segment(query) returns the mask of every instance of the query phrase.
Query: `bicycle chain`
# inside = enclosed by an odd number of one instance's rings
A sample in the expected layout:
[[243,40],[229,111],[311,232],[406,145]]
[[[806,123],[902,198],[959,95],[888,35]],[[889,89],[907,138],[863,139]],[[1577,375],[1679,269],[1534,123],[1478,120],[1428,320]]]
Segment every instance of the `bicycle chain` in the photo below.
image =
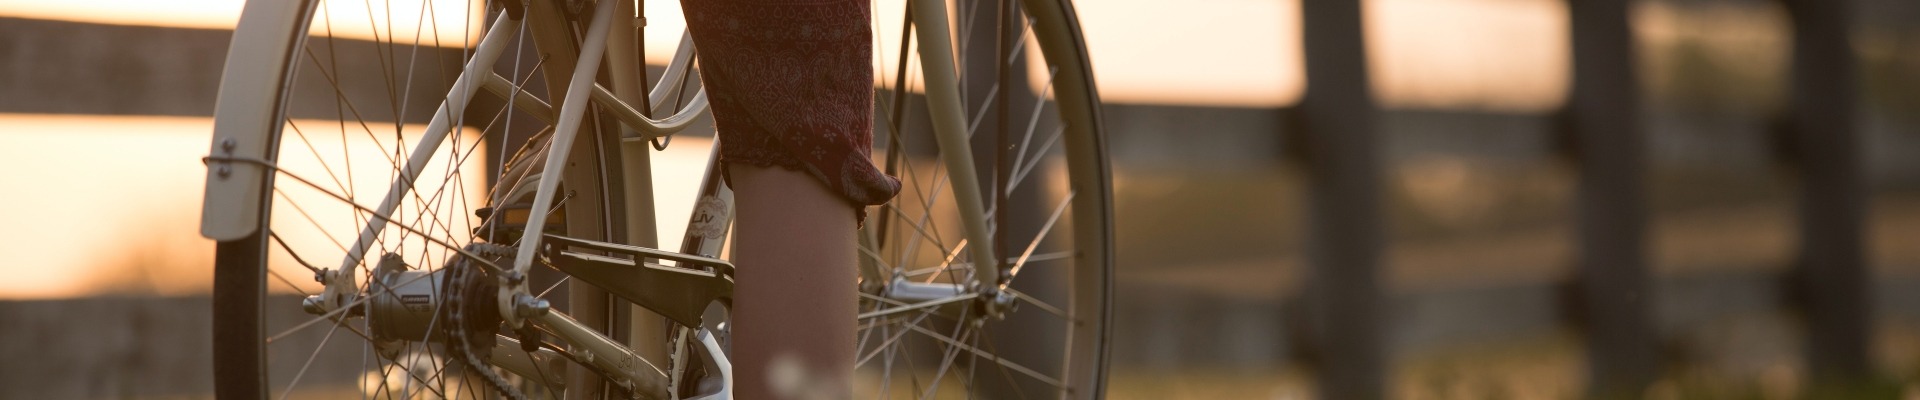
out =
[[[488,384],[497,391],[515,400],[528,399],[523,393],[511,387],[505,378],[496,373],[476,353],[486,350],[489,355],[491,345],[481,345],[471,335],[482,335],[490,339],[501,323],[496,303],[491,301],[479,301],[473,310],[475,319],[469,319],[465,298],[471,295],[479,299],[488,299],[490,295],[496,295],[496,284],[486,278],[483,270],[470,264],[465,256],[456,256],[448,265],[446,288],[447,305],[449,309],[446,335],[450,341],[449,352],[469,370],[485,378]],[[497,261],[511,259],[517,250],[508,246],[486,243],[472,243],[465,247],[466,252]],[[476,274],[482,278],[478,281],[471,281]]]
[[686,379],[685,374],[690,373],[685,353],[690,353],[690,351],[683,351],[682,348],[686,343],[683,339],[687,331],[684,327],[672,327],[668,335],[669,352],[668,357],[669,388],[673,395],[678,396],[685,392]]
[[[466,298],[489,299],[496,294],[497,286],[486,277],[485,271],[469,262],[465,256],[455,256],[453,261],[449,263],[445,285],[448,309],[445,333],[450,342],[449,351],[454,358],[485,379],[492,388],[515,400],[526,400],[527,396],[511,387],[505,378],[494,372],[479,354],[490,354],[491,346],[480,344],[477,338],[491,338],[501,323],[495,302],[479,301],[470,311]],[[686,374],[692,374],[693,329],[681,327],[669,333],[669,351],[670,369],[677,365]],[[517,252],[517,248],[489,243],[472,243],[465,247],[466,252],[497,262],[512,259]],[[538,348],[538,336],[526,335],[521,338],[523,349]],[[682,385],[692,383],[684,376],[673,377],[676,392],[686,390]]]

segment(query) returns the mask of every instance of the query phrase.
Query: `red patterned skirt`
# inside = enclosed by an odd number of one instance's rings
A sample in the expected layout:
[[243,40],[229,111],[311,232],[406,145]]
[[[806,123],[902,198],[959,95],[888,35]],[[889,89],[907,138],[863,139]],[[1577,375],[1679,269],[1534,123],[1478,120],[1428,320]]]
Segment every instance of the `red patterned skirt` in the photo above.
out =
[[869,3],[864,0],[681,0],[695,42],[702,79],[707,88],[720,141],[722,163],[798,169],[816,177],[857,208],[863,220],[866,206],[885,204],[901,189],[899,181],[876,168],[870,158],[873,118],[872,44]]

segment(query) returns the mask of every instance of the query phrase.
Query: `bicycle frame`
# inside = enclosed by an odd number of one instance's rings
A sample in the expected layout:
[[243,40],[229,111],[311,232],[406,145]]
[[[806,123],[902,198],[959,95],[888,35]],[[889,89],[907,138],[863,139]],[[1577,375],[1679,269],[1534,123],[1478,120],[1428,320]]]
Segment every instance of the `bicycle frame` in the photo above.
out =
[[[556,127],[525,226],[544,226],[554,206],[559,185],[588,109],[597,104],[633,133],[623,140],[645,140],[670,135],[686,127],[706,106],[704,88],[684,110],[664,119],[653,119],[629,104],[639,93],[620,81],[612,91],[594,82],[609,50],[616,59],[633,60],[629,41],[610,51],[608,41],[619,1],[597,1],[558,110],[488,69],[523,22],[502,14],[489,27],[412,152],[405,169],[397,176],[338,269],[330,271],[319,306],[328,313],[352,306],[361,293],[357,285],[358,267],[454,124],[453,119],[483,87]],[[512,265],[486,267],[497,273],[527,275],[538,258],[545,257],[569,274],[690,327],[731,391],[729,364],[712,334],[697,325],[706,304],[668,304],[647,294],[699,291],[721,302],[731,297],[731,264],[714,258],[724,240],[732,209],[732,193],[718,179],[717,157],[706,169],[695,210],[680,252],[527,234],[522,236]],[[285,99],[271,99],[284,80],[276,73],[286,65],[236,66],[233,56],[226,67],[229,74],[256,74],[263,85],[221,87],[215,146],[210,157],[202,235],[218,240],[230,240],[253,234],[261,227],[257,205],[222,203],[222,199],[256,198],[273,167],[235,161],[260,159],[273,148],[273,120],[241,119],[235,115],[265,115],[228,110],[279,106]],[[985,215],[961,101],[946,7],[941,0],[910,0],[936,142],[962,215]],[[578,360],[592,365],[616,383],[643,395],[671,397],[667,375],[627,347],[560,313],[545,311],[522,282],[501,285],[496,303],[509,325],[537,324],[572,346]],[[974,268],[974,285],[938,284],[894,281],[864,254],[859,275],[875,285],[874,294],[910,304],[887,312],[899,312],[949,304],[997,292],[997,268]],[[563,373],[553,367],[533,368],[536,363],[556,364],[560,354],[546,349],[523,358],[516,342],[504,337],[495,350],[494,364],[553,387],[564,387]],[[650,181],[647,162],[624,165],[625,189],[643,193],[625,222],[636,229],[652,229]],[[962,218],[971,257],[981,263],[996,259],[984,218]],[[279,21],[305,27],[302,10],[291,4],[260,6],[251,1],[244,14],[271,14],[277,18],[245,18],[241,21]],[[291,56],[300,44],[285,45],[285,37],[237,41],[234,50]],[[684,37],[663,81],[676,82],[691,68],[692,38]],[[646,94],[649,105],[664,103],[678,88],[663,84]],[[631,260],[564,251],[569,246],[633,256]],[[677,268],[645,263],[647,259],[674,260]],[[533,19],[528,26],[542,30],[543,20]],[[268,46],[276,38],[281,46]]]
[[[970,150],[950,39],[945,6],[938,0],[914,0],[914,22],[919,28],[920,52],[937,141],[963,215],[985,215]],[[614,111],[626,127],[649,134],[634,138],[642,141],[674,127],[669,122],[647,119],[591,81],[604,51],[607,28],[614,5],[602,1],[598,6],[556,123],[556,131],[543,174],[557,174],[562,168],[587,107],[584,100],[591,99]],[[681,252],[713,256],[726,236],[723,227],[715,234],[714,224],[726,225],[732,209],[732,193],[719,183],[717,161],[710,161],[697,202],[704,203],[691,217]],[[595,365],[622,372],[629,380],[662,375],[643,373],[633,352],[564,317],[550,313],[536,321],[560,333],[571,343],[589,343]],[[697,317],[706,304],[681,304],[679,309],[644,301],[643,294],[688,290],[684,284],[664,284],[610,274],[595,274],[582,267],[559,263],[570,275],[605,288],[629,288],[623,297],[673,318],[685,325],[689,314]],[[972,298],[974,291],[957,285],[887,282],[875,263],[862,263],[861,276],[884,286],[900,286],[895,290],[880,289],[879,294],[918,304],[939,305]],[[526,226],[542,226],[552,207],[559,179],[544,175]],[[968,218],[965,226],[974,260],[995,260],[983,218]],[[523,275],[530,269],[545,237],[525,235],[512,268]],[[669,66],[667,77],[684,73],[691,41],[683,36],[681,50]],[[998,278],[994,268],[976,268],[974,288],[993,288]],[[512,297],[525,295],[525,284],[514,287],[503,286],[499,301],[503,311],[513,309]],[[731,269],[724,261],[680,258],[683,267],[690,263],[697,266]],[[643,267],[641,254],[675,260],[669,253],[636,254],[630,267]],[[649,176],[644,164],[628,166],[627,176]],[[666,99],[656,90],[649,104],[659,104]],[[624,45],[616,51],[632,51]],[[509,316],[509,324],[521,323]],[[723,359],[716,351],[710,355]]]

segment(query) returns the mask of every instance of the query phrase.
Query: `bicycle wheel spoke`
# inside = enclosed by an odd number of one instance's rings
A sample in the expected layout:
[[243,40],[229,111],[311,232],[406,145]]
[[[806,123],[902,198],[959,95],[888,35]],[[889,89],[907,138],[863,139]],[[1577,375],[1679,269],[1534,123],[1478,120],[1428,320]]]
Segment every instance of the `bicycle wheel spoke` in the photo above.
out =
[[[392,51],[391,41],[387,42],[386,48],[381,48],[382,42],[380,32],[381,25],[375,18],[379,14],[375,13],[371,1],[363,1],[368,21],[369,32],[373,37],[375,57],[381,69],[382,82],[388,97],[388,102],[391,106],[396,117],[396,130],[398,130],[398,121],[403,118],[398,111],[399,106],[395,90],[395,79],[393,75],[394,66],[388,58]],[[391,23],[388,23],[387,37],[391,37]],[[391,21],[390,14],[390,8],[385,16],[389,16],[386,20]]]
[[[924,197],[925,202],[922,206],[922,214],[913,225],[916,231],[923,233],[922,237],[926,238],[942,251],[949,251],[943,243],[937,231],[929,232],[925,229],[927,224],[931,222],[934,207],[940,197],[941,191],[949,176],[943,167],[937,176],[933,186],[931,196]],[[912,257],[921,241],[911,241],[907,244],[904,257]],[[906,264],[905,259],[897,264]]]
[[269,269],[267,271],[270,275],[278,280],[291,289],[303,296],[309,296],[309,294],[300,288],[291,281],[276,271]]
[[961,343],[946,335],[926,329],[917,325],[910,325],[906,327],[911,331],[923,334],[928,337],[965,350],[973,354],[978,358],[993,362],[1011,370],[1022,373],[1036,380],[1061,389],[1068,388],[1061,380],[1042,374],[1030,368],[981,350],[967,344]]
[[[1000,365],[996,364],[996,369],[1008,385],[1013,388],[1014,393],[1022,399],[1026,399],[1025,390],[1018,390],[1019,384],[1009,371],[1008,365]],[[1063,384],[1056,387],[1064,393],[1068,390]],[[993,341],[988,339],[987,343],[989,347],[995,346]],[[993,349],[992,353],[997,354],[999,353],[997,349]],[[988,335],[984,331],[981,336]],[[977,342],[973,347],[978,348]]]
[[[432,18],[427,18],[430,14],[429,7],[434,1],[428,0],[422,0],[420,9],[414,22],[414,30],[413,41],[409,49],[408,64],[406,69],[407,73],[401,85],[401,93],[397,100],[397,120],[404,120],[407,108],[410,104],[414,78],[417,68],[418,55],[420,48],[420,35],[427,24],[421,21],[436,21]],[[434,30],[436,46],[438,41],[437,24]],[[391,16],[391,2],[387,8]],[[444,54],[439,57],[444,62]],[[390,30],[392,24],[388,24]],[[463,60],[465,54],[463,49]]]
[[[1005,190],[1009,192],[1013,191],[1044,159],[1036,156],[1036,158],[1019,169],[1012,179],[1010,179]],[[1044,154],[1060,141],[1065,131],[1066,127],[1063,125],[1056,128],[1047,140],[1043,144],[1037,153]],[[1016,167],[1020,166],[1016,163]]]
[[[1000,82],[995,82],[989,88],[988,92],[983,97],[982,103],[978,107],[973,118],[971,118],[968,131],[967,130],[968,138],[972,138],[977,131],[982,121],[989,110],[993,109],[994,102],[998,99],[997,95],[1001,89]],[[1013,66],[1013,62],[1018,59],[1017,56],[1025,45],[1025,41],[1022,41],[1003,57],[1008,61],[1003,64],[1003,68],[1009,68]],[[972,35],[963,35],[962,38],[963,43],[961,47],[960,54],[967,54],[965,41]],[[1022,29],[1022,34],[1033,25],[1030,18]],[[966,98],[965,90],[969,85],[961,84],[962,98]],[[1039,114],[1037,106],[1033,117],[1037,121]],[[1051,77],[1046,87],[1051,89]],[[962,26],[963,28],[971,26],[971,22]],[[963,74],[960,78],[965,82],[966,76]],[[974,15],[969,15],[968,18],[978,18]],[[977,7],[980,2],[975,2],[973,6]],[[1045,95],[1039,97],[1044,99]],[[1031,134],[1031,127],[1028,133]],[[963,68],[961,72],[966,72]]]
[[[1044,107],[1049,103],[1045,100],[1053,89],[1052,81],[1058,76],[1058,68],[1051,68],[1049,72],[1047,81],[1041,94],[1035,98],[1035,103],[1027,127],[1024,131],[1021,145],[1017,147],[1018,151],[1016,157],[1010,165],[1014,168],[1019,168],[1024,162],[1029,146],[1043,114]],[[1012,192],[1012,188],[1017,187],[1018,179],[1010,179],[1006,187],[1006,192]],[[1042,148],[1035,156],[1036,163],[1046,152],[1047,148]]]
[[322,339],[299,369],[293,378],[282,392],[281,398],[286,398],[290,397],[291,392],[312,365],[326,345],[337,331],[341,323],[337,322]]
[[[969,394],[977,388],[976,373],[979,362],[967,362],[967,373],[965,381]],[[979,347],[979,343],[984,334],[973,336],[971,345],[975,347]]]
[[[930,382],[925,393],[921,398],[933,398],[941,382],[953,364],[955,358],[959,353],[959,346],[950,346],[944,355],[940,364],[934,371],[932,382]],[[954,336],[961,338],[961,340],[965,340],[969,334],[978,330],[965,330],[966,324],[956,324]]]
[[1041,241],[1046,238],[1052,229],[1062,216],[1070,204],[1076,192],[1069,191],[1046,222],[1025,249],[1020,257],[1013,265],[1007,275],[1007,279],[1010,283],[1024,267],[1028,259],[1038,247]]
[[1011,288],[1005,288],[1004,290],[1015,296],[1016,300],[1025,302],[1064,319],[1071,323],[1078,323],[1063,309],[1052,305],[1039,299]]
[[[1029,263],[1033,263],[1065,259],[1074,257],[1076,252],[1072,250],[1063,250],[1051,252],[1034,254],[1026,260]],[[902,276],[907,277],[920,276],[940,271],[941,267],[935,266],[903,271]],[[974,263],[970,262],[955,262],[947,269],[953,271],[972,271]],[[1016,257],[1003,258],[1003,262],[1007,264],[1014,264],[1019,258]]]
[[[444,366],[435,369],[424,376],[413,371],[412,367],[401,364],[399,360],[388,360],[385,366],[380,367],[380,376],[384,378],[391,375],[392,369],[398,368],[404,376],[408,377],[409,385],[413,382],[419,382],[422,387],[442,398],[448,398],[445,393]],[[389,390],[390,381],[382,378],[380,389],[375,390],[376,395],[380,390]],[[370,343],[374,340],[364,334],[359,334]],[[421,351],[409,351],[408,355],[417,355]],[[432,355],[429,347],[427,354],[431,360]],[[349,331],[354,331],[349,325]]]
[[280,197],[285,203],[294,208],[296,212],[302,215],[313,227],[324,235],[338,248],[344,253],[348,249],[338,239],[334,237],[315,219],[300,206],[298,202],[292,201],[291,197],[279,188],[274,188],[275,195]]
[[[881,342],[877,344],[874,351],[856,360],[856,367],[863,365],[874,357],[881,354],[885,350],[893,348],[908,331],[902,331],[893,333]],[[912,324],[916,324],[933,315],[932,310],[923,310],[920,314],[914,317]],[[896,316],[891,319],[906,318],[905,316]],[[889,326],[894,324],[883,324],[883,328]]]
[[[447,249],[455,251],[468,258],[493,271],[500,271],[505,270],[492,262],[467,252],[452,244],[443,240],[434,238],[390,218],[373,215],[378,222],[393,225],[409,232],[423,236],[428,241],[443,246]],[[310,181],[295,174],[279,169],[272,164],[253,160],[238,160],[243,161],[255,162],[274,170],[279,174],[292,178],[299,183],[357,209],[371,213],[373,211],[362,206],[351,202],[337,193],[333,193],[317,186]]]
[[856,317],[857,320],[861,320],[868,319],[921,309],[931,309],[943,305],[969,300],[978,297],[978,294],[970,293],[936,300],[921,302],[895,308],[875,311],[861,314]]
[[[351,99],[337,81],[337,76],[329,71],[325,66],[319,64],[318,56],[313,53],[311,47],[307,47],[305,51],[308,55],[308,59],[313,62],[315,68],[319,69],[323,78],[325,78],[332,88],[338,104],[342,104],[346,106],[347,111],[351,113],[355,120],[376,146],[379,146],[382,154],[386,156],[386,150],[384,145],[380,145],[379,138],[374,134],[374,130],[367,123],[365,118],[354,104]],[[388,163],[398,163],[395,159],[388,157]],[[329,51],[331,54],[333,45],[330,44]],[[347,143],[344,139],[342,143]],[[351,159],[351,156],[345,159]],[[337,72],[336,68],[333,72]]]
[[[904,362],[910,386],[913,392],[920,392],[923,386],[920,381],[919,372],[919,368],[915,365],[913,357],[909,355],[900,357]],[[898,348],[902,343],[896,341],[894,344],[896,353],[903,353],[906,351]],[[904,333],[911,331],[902,331]]]
[[[878,350],[883,350],[887,357],[883,361],[883,370],[881,378],[881,386],[879,391],[885,398],[890,399],[891,395],[889,389],[893,380],[892,377],[895,357],[893,357],[895,348],[884,344]],[[891,331],[891,327],[882,325],[882,336],[887,336]],[[862,364],[866,360],[860,360],[856,365]],[[882,351],[876,351],[875,354],[880,354]]]
[[[437,227],[448,237],[457,237],[452,232],[450,224],[440,220],[440,214],[437,207],[429,207],[428,203],[438,202],[437,205],[443,206],[448,199],[443,196],[449,187],[454,188],[458,196],[464,199],[465,194],[464,189],[463,170],[459,167],[465,164],[476,150],[480,148],[483,141],[477,139],[464,151],[460,149],[460,142],[463,135],[448,135],[453,148],[447,170],[440,182],[432,186],[437,188],[433,194],[423,200],[415,182],[409,182],[408,191],[416,201],[416,214],[429,216],[432,223],[426,230]],[[485,132],[505,114],[506,108],[497,112],[481,132]],[[463,212],[452,216],[457,218],[465,214],[465,201],[459,202]]]
[[[930,215],[923,215],[916,223],[910,226],[918,236],[933,244],[937,248],[944,253],[951,253],[953,249],[948,248],[938,236],[936,232],[929,232],[926,228]],[[904,220],[910,218],[898,209],[890,204],[882,206]],[[901,260],[900,263],[905,263],[905,260]]]
[[[902,222],[913,220],[913,229],[922,234],[922,237],[932,241],[937,246],[946,249],[939,237],[926,231],[925,226],[931,215],[932,207],[939,195],[939,185],[945,181],[940,180],[934,184],[933,188],[923,190],[912,162],[903,162],[908,175],[902,183],[911,182],[915,193],[921,200],[915,204],[921,206],[922,216],[916,219],[908,217],[892,201],[885,206],[890,209],[900,217]],[[899,265],[907,263],[906,257],[910,257],[917,248],[918,241],[908,242],[905,251],[895,256],[901,258],[894,264]]]
[[[336,95],[333,102],[336,120],[339,128],[343,160],[347,177],[347,184],[343,189],[349,197],[353,197],[353,175],[351,159],[348,155],[347,136],[346,122],[343,105],[348,101],[344,96],[337,95],[342,93],[337,83],[331,75],[327,73],[328,68],[320,65],[309,44],[302,47],[310,60],[314,60],[315,67],[321,70],[323,75],[335,91]],[[337,43],[334,38],[331,13],[321,13],[320,17],[323,22],[328,55],[327,59],[332,71],[338,71]],[[323,158],[316,154],[315,159]],[[364,119],[360,122],[364,127]]]
[[[966,239],[962,239],[946,256],[938,267],[935,267],[933,273],[923,282],[930,283],[936,280],[954,264],[954,260],[963,252],[967,244]],[[969,273],[969,278],[972,276]]]
[[[318,150],[293,120],[289,118],[286,121],[289,128],[290,126],[303,143],[309,150],[316,160],[324,158],[319,155]],[[342,192],[347,191],[347,185],[343,183],[330,166],[323,162],[321,166]]]
[[[975,1],[970,3],[962,16],[959,25],[954,27],[957,31],[955,36],[959,43],[957,54],[967,54],[971,46],[972,31],[979,16],[978,10],[983,1]],[[968,78],[968,69],[963,68],[956,71],[958,77],[962,83],[959,87],[962,98],[966,98],[968,85],[964,84]]]
[[[452,158],[446,171],[439,182],[432,187],[438,188],[428,198],[420,199],[418,190],[410,190],[416,201],[415,214],[430,216],[432,224],[422,231],[430,231],[437,227],[446,238],[461,237],[453,232],[451,223],[440,221],[440,207],[444,207],[446,201],[454,201],[461,211],[450,215],[456,219],[468,214],[465,198],[464,173],[460,165],[465,165],[474,153],[482,147],[483,141],[476,140],[464,150],[460,149],[460,140],[463,135],[450,135],[449,139],[453,145]],[[496,113],[483,132],[492,127],[493,122],[498,122],[505,110]],[[420,229],[421,220],[416,217],[415,228]],[[448,195],[447,191],[450,187],[455,190],[453,195]],[[474,234],[468,233],[463,236],[470,240]],[[459,196],[459,200],[452,199],[453,196]],[[428,257],[424,251],[421,257]]]
[[1000,87],[998,83],[994,83],[990,88],[984,99],[968,125],[967,137],[971,139],[979,129],[982,121],[989,111],[993,109],[992,106],[997,97]]
[[547,297],[548,293],[556,289],[561,285],[571,280],[571,276],[565,276],[558,280],[554,283],[545,289],[539,292],[539,294],[535,297],[543,298]]

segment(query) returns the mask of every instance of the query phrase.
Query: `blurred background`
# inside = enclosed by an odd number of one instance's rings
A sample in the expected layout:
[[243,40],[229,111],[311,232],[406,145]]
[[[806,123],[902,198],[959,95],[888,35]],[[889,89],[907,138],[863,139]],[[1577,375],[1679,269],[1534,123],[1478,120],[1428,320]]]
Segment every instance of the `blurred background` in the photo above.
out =
[[[1559,399],[1604,394],[1654,398],[1920,398],[1920,2],[1905,0],[1764,1],[1760,0],[1087,0],[1077,4],[1107,112],[1118,210],[1118,294],[1112,398],[1248,398]],[[211,385],[207,332],[213,244],[196,233],[217,77],[243,0],[147,1],[0,0],[0,171],[0,221],[11,228],[0,242],[0,398],[204,397]],[[665,160],[700,166],[698,155]]]

